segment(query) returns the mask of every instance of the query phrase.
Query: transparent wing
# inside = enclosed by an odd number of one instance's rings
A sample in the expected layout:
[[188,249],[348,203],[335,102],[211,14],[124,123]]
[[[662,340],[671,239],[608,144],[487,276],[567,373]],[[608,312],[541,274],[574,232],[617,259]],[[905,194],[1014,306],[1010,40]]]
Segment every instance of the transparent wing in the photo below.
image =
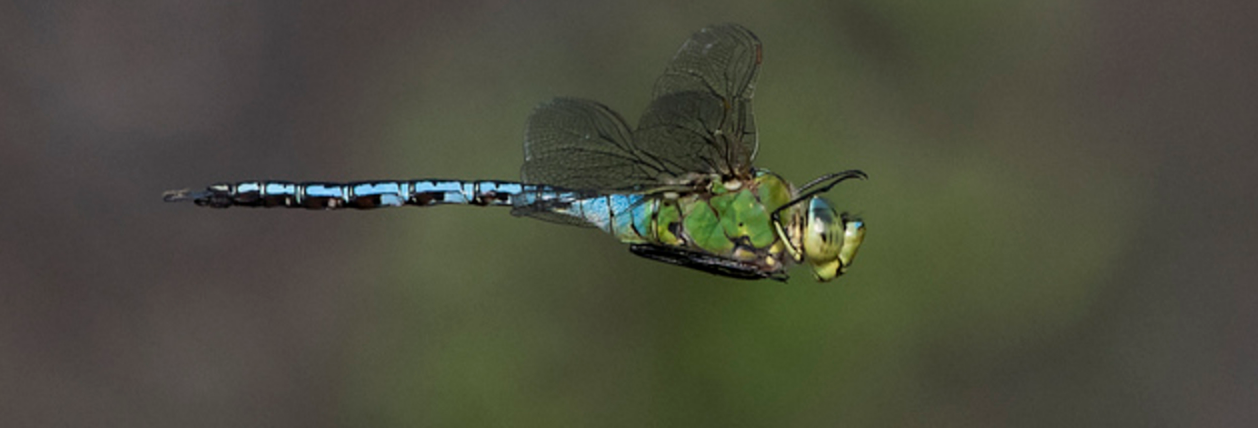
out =
[[534,202],[515,206],[511,211],[512,215],[530,217],[554,223],[583,227],[598,227],[584,219],[562,212],[582,199],[600,196],[596,191],[580,191],[572,192],[564,190],[564,195],[557,195],[553,194],[548,198],[539,198]]
[[582,227],[585,228],[595,228],[596,226],[582,219],[568,215],[549,211],[538,207],[523,207],[519,208],[515,208],[511,211],[512,215],[528,217],[562,225]]
[[528,120],[524,145],[525,159],[521,172],[522,181],[571,189],[606,191],[627,191],[656,185],[668,171],[661,163],[633,146],[631,134],[624,120],[608,107],[594,101],[571,98],[557,98],[536,108]]
[[687,172],[716,173],[724,175],[748,175],[758,146],[752,108],[752,99],[762,57],[761,45],[755,34],[736,24],[723,24],[702,29],[692,35],[680,48],[655,85],[652,102],[641,119],[633,140],[636,147],[665,162],[666,169],[676,175]]
[[570,98],[559,98],[538,107],[529,118],[525,142],[525,160],[521,173],[524,182],[568,188],[609,192],[648,189],[680,184],[678,180],[694,173],[749,176],[757,145],[751,101],[761,59],[761,42],[748,30],[735,24],[725,24],[701,29],[684,42],[656,83],[652,102],[640,120],[637,131],[631,132],[622,117],[607,107],[594,101]]

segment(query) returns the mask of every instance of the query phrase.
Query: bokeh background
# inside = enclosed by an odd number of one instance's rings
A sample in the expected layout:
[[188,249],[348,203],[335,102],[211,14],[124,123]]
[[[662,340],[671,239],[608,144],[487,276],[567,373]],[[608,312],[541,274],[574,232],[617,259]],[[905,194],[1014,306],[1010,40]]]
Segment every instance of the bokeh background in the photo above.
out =
[[[1250,1],[652,1],[245,2],[192,0],[117,2],[0,2],[0,348],[0,416],[6,426],[1231,426],[1258,425],[1256,209],[1258,8]],[[765,62],[755,100],[762,147],[757,163],[799,183],[826,172],[859,167],[872,179],[839,186],[830,199],[867,219],[870,231],[857,265],[836,283],[815,284],[801,267],[789,284],[735,281],[638,259],[608,236],[469,207],[321,213],[295,210],[210,210],[160,203],[162,190],[249,179],[516,178],[525,119],[534,105],[558,95],[600,99],[636,123],[654,80],[681,42],[704,24],[741,22],[763,39]]]

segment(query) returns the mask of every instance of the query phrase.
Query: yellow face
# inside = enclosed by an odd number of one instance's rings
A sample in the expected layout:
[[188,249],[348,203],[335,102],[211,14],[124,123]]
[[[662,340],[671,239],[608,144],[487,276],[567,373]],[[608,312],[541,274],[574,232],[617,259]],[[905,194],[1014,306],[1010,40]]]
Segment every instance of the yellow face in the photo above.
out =
[[864,238],[865,230],[863,220],[849,218],[847,213],[839,214],[824,198],[814,197],[810,200],[803,232],[802,245],[805,259],[813,269],[814,274],[819,281],[825,282],[843,274],[852,262]]

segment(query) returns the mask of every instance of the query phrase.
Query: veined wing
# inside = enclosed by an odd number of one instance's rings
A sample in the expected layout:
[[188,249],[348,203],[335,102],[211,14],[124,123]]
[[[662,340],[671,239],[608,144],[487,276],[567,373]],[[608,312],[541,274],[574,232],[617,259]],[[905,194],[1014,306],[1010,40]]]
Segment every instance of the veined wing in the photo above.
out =
[[693,172],[748,177],[758,146],[752,106],[755,84],[762,58],[761,44],[755,34],[736,24],[723,24],[702,29],[692,35],[681,47],[655,85],[652,102],[641,118],[633,140],[636,147],[663,161],[668,172],[678,175]]
[[668,174],[667,169],[657,160],[633,146],[631,133],[623,118],[607,107],[594,101],[572,98],[557,98],[537,107],[529,118],[524,145],[525,159],[521,172],[522,182],[560,188],[563,193],[548,196],[515,208],[511,213],[557,223],[590,227],[598,226],[563,212],[582,199],[609,194],[652,190],[660,188]]
[[521,170],[522,182],[540,184],[576,190],[605,192],[610,193],[640,190],[658,185],[668,171],[659,160],[634,147],[630,130],[621,116],[602,104],[593,101],[573,98],[558,98],[537,107],[528,120],[524,148],[525,160]]
[[[691,36],[681,47],[655,85],[653,102],[641,118],[637,132],[631,132],[621,116],[598,102],[572,98],[558,98],[538,107],[529,118],[524,146],[525,160],[521,172],[523,182],[603,194],[658,191],[686,186],[683,180],[697,174],[749,177],[757,143],[751,101],[761,58],[761,42],[748,30],[734,23],[704,28]],[[512,213],[571,224],[571,219],[555,214],[551,206],[538,205],[518,208]]]

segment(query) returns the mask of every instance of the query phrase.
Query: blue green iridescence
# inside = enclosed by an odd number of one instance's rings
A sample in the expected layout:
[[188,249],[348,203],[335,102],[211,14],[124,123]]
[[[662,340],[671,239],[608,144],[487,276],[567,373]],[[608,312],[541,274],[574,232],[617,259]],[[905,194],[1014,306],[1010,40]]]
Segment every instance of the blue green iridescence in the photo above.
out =
[[791,186],[774,173],[761,170],[753,181],[727,184],[714,180],[706,191],[671,197],[668,193],[606,195],[573,201],[570,206],[552,211],[578,218],[615,236],[624,243],[650,243],[684,248],[745,261],[760,262],[771,268],[783,262],[783,245],[778,238],[770,217],[773,210],[789,201],[792,194]]

